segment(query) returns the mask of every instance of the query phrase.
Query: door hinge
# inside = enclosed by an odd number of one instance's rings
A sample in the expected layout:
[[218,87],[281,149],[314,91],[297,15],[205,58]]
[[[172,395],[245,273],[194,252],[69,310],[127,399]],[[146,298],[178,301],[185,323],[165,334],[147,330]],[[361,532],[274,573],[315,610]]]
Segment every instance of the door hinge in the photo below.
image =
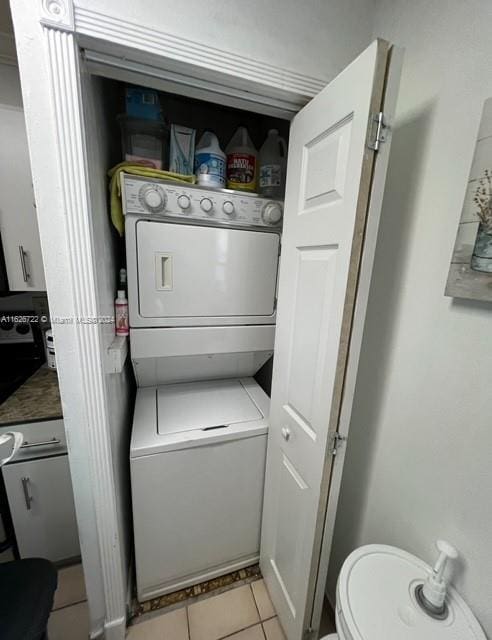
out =
[[375,151],[378,151],[382,143],[386,142],[387,138],[387,134],[389,127],[387,123],[383,111],[372,115],[370,125],[368,148]]
[[337,432],[333,435],[332,440],[332,455],[336,457],[340,443],[347,441],[347,437],[341,435]]

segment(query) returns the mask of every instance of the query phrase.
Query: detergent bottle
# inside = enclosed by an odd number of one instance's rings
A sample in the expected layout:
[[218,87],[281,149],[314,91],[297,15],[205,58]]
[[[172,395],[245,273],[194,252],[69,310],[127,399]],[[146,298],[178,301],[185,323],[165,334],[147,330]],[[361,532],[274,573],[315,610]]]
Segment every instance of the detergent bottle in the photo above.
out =
[[225,177],[226,155],[221,149],[216,135],[212,132],[206,131],[202,136],[195,150],[195,172],[198,184],[204,186],[216,187],[221,188],[225,187]]
[[257,152],[252,142],[246,127],[240,126],[231,139],[226,149],[227,157],[227,187],[235,190],[256,191],[257,183]]
[[278,130],[272,129],[268,131],[268,135],[260,150],[259,159],[259,193],[265,197],[278,199],[283,198],[285,189],[285,174],[286,166],[287,148],[285,140],[279,136]]

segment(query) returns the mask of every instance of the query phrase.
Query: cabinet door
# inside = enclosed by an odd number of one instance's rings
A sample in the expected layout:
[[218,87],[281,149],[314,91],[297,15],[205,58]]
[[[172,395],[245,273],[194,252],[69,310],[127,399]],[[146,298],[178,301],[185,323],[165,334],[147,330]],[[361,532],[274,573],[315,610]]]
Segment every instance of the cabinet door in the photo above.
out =
[[77,527],[76,523],[72,488],[67,455],[45,458],[6,465],[2,470],[18,546],[21,557],[43,557],[56,562],[80,555]]
[[23,110],[0,105],[0,229],[10,291],[46,290],[31,174],[31,172]]

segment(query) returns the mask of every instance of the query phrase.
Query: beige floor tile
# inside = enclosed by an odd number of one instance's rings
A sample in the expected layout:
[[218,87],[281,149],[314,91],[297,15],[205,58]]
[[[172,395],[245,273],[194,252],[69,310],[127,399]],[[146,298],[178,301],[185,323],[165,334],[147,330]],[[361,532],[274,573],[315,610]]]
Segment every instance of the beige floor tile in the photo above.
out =
[[265,620],[276,615],[274,608],[268,593],[264,580],[262,579],[251,583],[251,586],[261,620]]
[[49,640],[87,640],[89,635],[89,616],[87,602],[76,604],[52,612],[48,624],[48,634]]
[[81,563],[70,566],[58,570],[58,586],[55,595],[53,609],[54,610],[86,600],[86,593],[83,572]]
[[184,607],[139,623],[129,626],[126,640],[188,640],[188,625],[186,611]]
[[232,635],[225,640],[265,640],[261,624],[257,624],[256,626],[250,627]]
[[190,635],[191,640],[215,640],[234,633],[259,622],[258,614],[252,593],[248,584],[241,587],[232,589],[219,595],[197,602],[188,607]]
[[285,637],[277,617],[275,617],[263,622],[263,627],[265,634],[266,640],[285,640]]

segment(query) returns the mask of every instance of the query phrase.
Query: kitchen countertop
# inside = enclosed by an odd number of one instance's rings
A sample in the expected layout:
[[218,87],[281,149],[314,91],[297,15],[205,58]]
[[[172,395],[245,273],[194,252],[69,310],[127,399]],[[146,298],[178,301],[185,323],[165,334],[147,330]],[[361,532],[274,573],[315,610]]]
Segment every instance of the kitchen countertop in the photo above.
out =
[[62,411],[58,383],[57,372],[43,365],[10,396],[0,405],[0,426],[30,422],[62,418]]

